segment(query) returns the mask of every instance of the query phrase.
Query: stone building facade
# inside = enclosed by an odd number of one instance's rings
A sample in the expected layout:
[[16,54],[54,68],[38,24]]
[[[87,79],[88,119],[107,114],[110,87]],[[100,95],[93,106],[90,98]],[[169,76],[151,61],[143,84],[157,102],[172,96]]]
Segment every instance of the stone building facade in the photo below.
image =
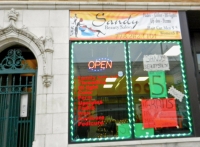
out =
[[[69,109],[70,99],[69,94],[70,76],[70,52],[70,37],[69,33],[70,27],[70,10],[94,10],[98,11],[111,10],[129,10],[133,11],[137,10],[141,11],[158,10],[164,11],[175,10],[179,11],[198,10],[200,9],[200,4],[198,0],[188,1],[171,1],[165,2],[165,0],[144,2],[135,0],[130,2],[128,1],[121,2],[115,1],[103,2],[105,1],[68,1],[0,1],[0,51],[1,52],[10,47],[18,45],[24,46],[30,50],[34,54],[38,67],[37,66],[36,99],[34,139],[32,143],[32,147],[55,147],[100,146],[123,146],[146,147],[187,147],[191,146],[196,147],[200,147],[200,136],[173,138],[145,139],[135,140],[131,140],[99,142],[90,142],[74,144],[75,143],[69,143],[70,126],[69,128]],[[0,52],[0,59],[3,57]]]

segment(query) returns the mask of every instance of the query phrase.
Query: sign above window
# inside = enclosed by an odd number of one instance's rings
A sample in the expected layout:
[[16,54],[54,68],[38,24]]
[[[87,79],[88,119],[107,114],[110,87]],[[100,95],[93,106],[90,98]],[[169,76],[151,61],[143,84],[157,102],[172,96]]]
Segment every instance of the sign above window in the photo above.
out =
[[162,40],[173,39],[178,40],[176,39],[181,39],[181,34],[180,27],[179,16],[177,11],[162,12],[144,11],[128,11],[124,12],[108,11],[70,11],[70,40]]

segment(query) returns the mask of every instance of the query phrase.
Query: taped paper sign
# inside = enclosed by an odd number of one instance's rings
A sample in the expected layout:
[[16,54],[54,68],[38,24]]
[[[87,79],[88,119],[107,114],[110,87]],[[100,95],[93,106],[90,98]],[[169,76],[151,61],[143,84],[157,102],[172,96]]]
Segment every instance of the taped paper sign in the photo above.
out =
[[171,86],[169,90],[168,89],[168,93],[170,93],[173,97],[174,95],[175,99],[179,100],[181,103],[184,96],[184,94],[179,91],[172,86]]
[[150,94],[151,98],[166,98],[167,96],[166,80],[165,76],[165,72],[163,71],[149,71],[148,74],[149,78]]
[[21,95],[20,108],[20,117],[27,117],[28,109],[28,94],[23,94]]
[[168,57],[164,55],[158,55],[154,54],[156,55],[144,55],[143,59],[144,71],[163,71],[170,70],[169,68],[169,64]]
[[176,106],[174,98],[169,98],[167,99],[150,99],[142,100],[142,116],[143,124],[144,128],[153,128],[170,127],[175,127],[178,125],[177,122]]

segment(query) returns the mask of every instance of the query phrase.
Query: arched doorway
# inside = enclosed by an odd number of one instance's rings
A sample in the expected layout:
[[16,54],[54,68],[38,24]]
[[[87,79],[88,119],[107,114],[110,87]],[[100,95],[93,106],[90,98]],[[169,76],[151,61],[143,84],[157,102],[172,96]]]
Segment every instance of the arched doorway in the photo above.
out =
[[15,45],[6,49],[0,53],[0,147],[31,147],[34,137],[35,114],[36,92],[36,86],[37,62],[34,55],[29,49],[24,46],[20,45]]

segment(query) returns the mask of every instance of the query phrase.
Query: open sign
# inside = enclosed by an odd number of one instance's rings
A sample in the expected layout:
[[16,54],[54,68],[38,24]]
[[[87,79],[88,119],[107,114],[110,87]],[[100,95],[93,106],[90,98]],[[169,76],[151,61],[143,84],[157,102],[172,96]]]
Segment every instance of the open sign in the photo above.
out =
[[94,61],[89,61],[88,64],[88,68],[93,71],[100,71],[110,68],[111,70],[112,66],[112,60],[105,58],[100,58]]

